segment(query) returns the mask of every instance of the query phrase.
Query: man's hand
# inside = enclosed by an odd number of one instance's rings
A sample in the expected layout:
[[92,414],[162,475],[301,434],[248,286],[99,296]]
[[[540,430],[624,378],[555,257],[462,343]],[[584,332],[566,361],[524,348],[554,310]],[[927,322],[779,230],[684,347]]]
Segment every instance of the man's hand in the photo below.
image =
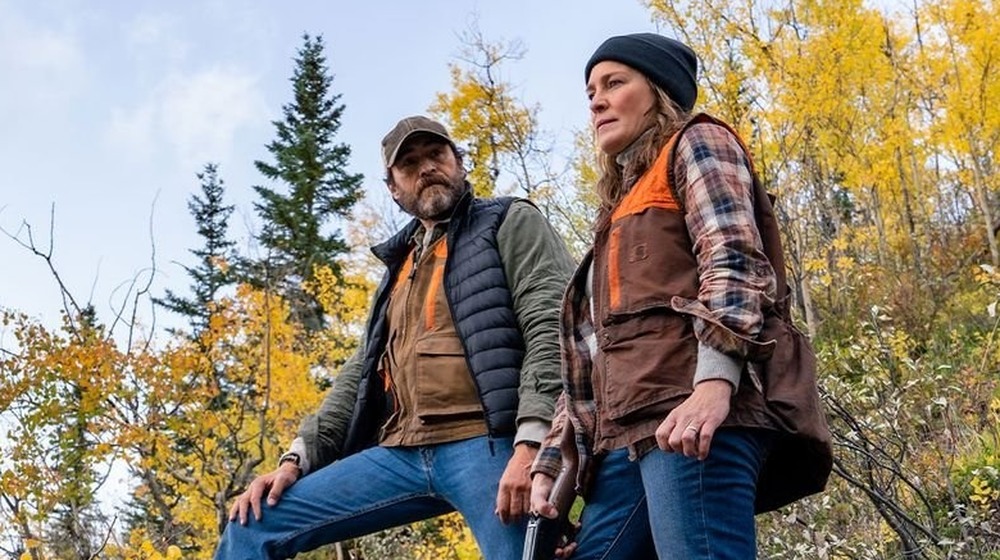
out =
[[252,509],[256,521],[260,520],[262,515],[261,506],[261,499],[266,491],[268,507],[276,505],[284,491],[298,480],[300,472],[297,466],[290,462],[285,462],[274,471],[260,476],[252,481],[246,491],[237,498],[230,510],[229,517],[230,522],[238,520],[241,525],[246,525],[248,520],[247,513]]
[[728,415],[733,387],[728,381],[717,379],[710,379],[697,384],[694,391],[685,401],[675,408],[659,426],[654,434],[659,448],[665,451],[679,452],[689,457],[696,457],[700,460],[707,458],[715,431]]
[[502,522],[506,524],[528,513],[530,504],[531,483],[530,470],[537,453],[537,448],[521,443],[514,447],[514,453],[500,479],[496,512]]

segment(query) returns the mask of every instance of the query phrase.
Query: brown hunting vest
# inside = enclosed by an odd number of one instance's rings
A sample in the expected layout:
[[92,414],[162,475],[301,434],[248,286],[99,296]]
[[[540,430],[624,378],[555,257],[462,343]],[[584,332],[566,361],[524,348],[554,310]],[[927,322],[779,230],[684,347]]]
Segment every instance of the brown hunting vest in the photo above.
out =
[[[595,436],[596,449],[615,449],[650,438],[664,417],[692,393],[698,342],[692,330],[696,317],[728,332],[698,300],[697,264],[685,222],[683,204],[676,198],[671,179],[676,143],[689,125],[706,122],[726,128],[739,140],[749,160],[749,151],[730,126],[701,113],[671,138],[654,163],[613,211],[609,225],[596,233],[593,256],[593,316],[598,349],[592,372],[594,395],[600,413]],[[763,309],[764,323],[757,340],[741,339],[749,351],[739,388],[732,398],[730,414],[722,426],[773,428],[780,434],[761,472],[756,505],[758,512],[772,510],[824,488],[832,466],[830,435],[818,394],[815,355],[807,339],[790,323],[790,298],[779,231],[771,200],[754,173],[753,196],[755,216],[765,252],[776,274],[777,294],[774,304]]]

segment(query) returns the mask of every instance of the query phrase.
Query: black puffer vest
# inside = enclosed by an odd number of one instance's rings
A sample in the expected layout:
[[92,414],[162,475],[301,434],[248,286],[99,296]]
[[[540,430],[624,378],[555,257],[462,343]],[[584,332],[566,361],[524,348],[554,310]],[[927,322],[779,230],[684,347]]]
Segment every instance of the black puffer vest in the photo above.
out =
[[[459,202],[450,222],[447,234],[448,252],[444,277],[446,296],[485,415],[489,437],[506,437],[514,434],[520,372],[526,347],[513,308],[513,301],[497,246],[496,235],[514,198],[478,199],[467,193]],[[344,457],[376,444],[378,429],[386,421],[388,410],[387,396],[377,375],[377,365],[385,349],[388,329],[386,311],[392,285],[411,249],[410,240],[420,224],[415,220],[389,240],[372,248],[373,253],[386,264],[387,270],[376,292],[368,323],[364,367],[344,449]]]

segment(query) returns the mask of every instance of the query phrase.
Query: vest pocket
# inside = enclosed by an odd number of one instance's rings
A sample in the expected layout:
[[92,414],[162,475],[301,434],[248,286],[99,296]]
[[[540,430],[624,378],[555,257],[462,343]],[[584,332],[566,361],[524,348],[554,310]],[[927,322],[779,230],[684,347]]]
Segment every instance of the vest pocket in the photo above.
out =
[[417,416],[425,423],[440,422],[472,417],[482,416],[482,410],[478,395],[466,362],[463,348],[457,337],[449,336],[426,337],[416,342],[416,353],[415,406]]
[[685,397],[691,393],[693,373],[697,355],[697,344],[689,322],[684,317],[660,308],[653,312],[635,315],[622,322],[608,324],[597,333],[604,369],[604,384],[600,389],[606,414],[610,419],[624,423],[629,423],[662,413],[665,409],[664,403]]
[[605,269],[594,271],[602,276],[594,279],[606,283],[607,314],[628,314],[668,304],[673,295],[697,296],[697,264],[691,251],[683,216],[657,208],[650,208],[640,213],[627,216],[612,224],[607,241]]

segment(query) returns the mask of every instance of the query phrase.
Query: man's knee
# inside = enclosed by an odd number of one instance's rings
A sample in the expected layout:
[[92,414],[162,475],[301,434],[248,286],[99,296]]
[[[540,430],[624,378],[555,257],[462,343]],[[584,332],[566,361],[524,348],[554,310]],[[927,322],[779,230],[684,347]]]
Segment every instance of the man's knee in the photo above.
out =
[[240,560],[273,558],[273,555],[267,553],[269,543],[266,539],[266,533],[261,530],[261,524],[252,520],[245,526],[237,522],[228,523],[220,539],[215,555],[215,560]]

